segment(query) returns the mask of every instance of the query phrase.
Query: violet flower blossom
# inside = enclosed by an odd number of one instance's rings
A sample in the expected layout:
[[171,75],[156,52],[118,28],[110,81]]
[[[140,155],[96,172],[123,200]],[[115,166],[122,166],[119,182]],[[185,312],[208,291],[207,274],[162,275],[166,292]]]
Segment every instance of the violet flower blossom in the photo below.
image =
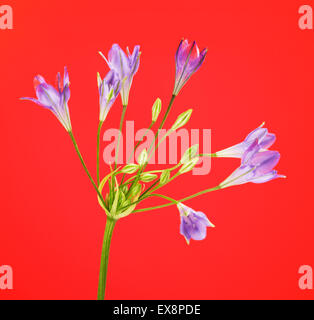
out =
[[267,128],[263,128],[264,124],[264,123],[256,129],[249,133],[243,142],[237,144],[226,149],[216,152],[215,156],[217,157],[234,158],[242,158],[243,155],[246,151],[257,138],[259,146],[262,150],[266,150],[270,147],[272,146],[276,139],[276,138],[275,134],[271,133],[268,132]]
[[209,220],[206,215],[202,212],[193,210],[180,202],[177,206],[179,210],[181,219],[180,234],[184,236],[189,245],[190,239],[198,240],[202,240],[206,238],[207,232],[207,227],[215,227]]
[[110,70],[102,81],[99,73],[97,78],[98,82],[99,94],[99,99],[100,111],[99,118],[102,123],[106,118],[121,89],[121,83],[118,76],[116,72],[112,70]]
[[65,66],[63,80],[62,80],[59,72],[57,75],[57,80],[58,90],[49,84],[47,84],[45,80],[41,75],[37,75],[34,79],[34,86],[36,93],[37,99],[33,98],[21,98],[21,100],[28,100],[34,102],[39,105],[50,110],[58,119],[67,131],[69,132],[72,130],[71,125],[68,106],[68,102],[70,98],[69,79],[67,69]]
[[280,156],[279,152],[276,151],[262,150],[259,143],[257,138],[245,152],[242,158],[241,166],[234,171],[229,177],[220,184],[220,188],[223,188],[232,186],[239,185],[250,182],[255,183],[262,183],[270,181],[277,178],[285,178],[284,174],[280,176],[274,168],[277,164],[279,162]]
[[191,44],[186,39],[181,41],[177,50],[175,58],[176,62],[176,71],[175,84],[173,94],[176,96],[188,80],[192,75],[194,73],[199,69],[203,62],[207,53],[207,49],[203,49],[200,53],[198,46],[194,40]]
[[123,106],[126,106],[128,103],[129,92],[132,84],[133,78],[139,67],[140,50],[140,46],[138,45],[135,46],[132,55],[127,47],[127,56],[118,44],[113,44],[109,52],[107,61],[106,57],[100,52],[100,53],[107,63],[110,69],[115,71],[118,75],[121,82],[121,93],[120,91]]

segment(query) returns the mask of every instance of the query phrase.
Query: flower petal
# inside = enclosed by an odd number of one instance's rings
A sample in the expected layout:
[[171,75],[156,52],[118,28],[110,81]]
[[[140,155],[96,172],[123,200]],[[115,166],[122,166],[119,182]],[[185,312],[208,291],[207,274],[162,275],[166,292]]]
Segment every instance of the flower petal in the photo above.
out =
[[64,74],[63,83],[63,87],[69,86],[70,84],[68,71],[66,65],[64,68]]
[[119,75],[120,79],[122,79],[130,73],[130,69],[129,60],[124,52],[120,47],[118,44],[113,44],[111,49],[110,50],[108,55],[110,66],[110,68],[116,71]]
[[258,128],[254,130],[250,133],[248,135],[245,139],[246,142],[251,142],[255,140],[256,138],[259,141],[265,137],[268,132],[267,128],[259,127]]
[[274,171],[268,172],[268,173],[258,177],[252,179],[251,182],[254,183],[264,183],[280,177],[285,177],[281,175],[278,175],[276,170],[272,170]]
[[216,152],[216,156],[218,157],[233,158],[241,158],[243,154],[248,147],[248,144],[244,142],[243,142],[241,143],[240,143],[225,149],[220,151]]
[[194,213],[203,224],[209,227],[215,227],[213,223],[211,223],[207,217],[203,212],[199,211],[195,211]]
[[20,98],[20,100],[30,101],[35,103],[40,106],[41,106],[50,110],[52,109],[51,107],[43,104],[38,100],[34,98],[26,97],[22,97],[24,98]]
[[268,133],[260,142],[261,143],[259,143],[262,149],[267,149],[273,145],[276,139],[276,135],[272,133]]
[[43,105],[50,106],[54,108],[58,108],[60,101],[60,95],[59,95],[57,90],[50,85],[46,84],[47,83],[43,83],[39,85],[38,85],[36,89],[36,94],[38,99]]
[[183,235],[188,243],[191,239],[190,228],[190,224],[186,217],[182,216],[181,215],[180,234]]
[[242,157],[241,165],[247,164],[256,153],[259,152],[260,148],[259,144],[258,143],[258,139],[255,139],[248,148],[247,148]]
[[268,173],[273,170],[274,167],[276,166],[280,159],[280,155],[279,152],[275,151],[263,151],[255,154],[250,161],[250,165],[255,166],[256,166],[256,168],[255,172],[256,176],[261,176]]

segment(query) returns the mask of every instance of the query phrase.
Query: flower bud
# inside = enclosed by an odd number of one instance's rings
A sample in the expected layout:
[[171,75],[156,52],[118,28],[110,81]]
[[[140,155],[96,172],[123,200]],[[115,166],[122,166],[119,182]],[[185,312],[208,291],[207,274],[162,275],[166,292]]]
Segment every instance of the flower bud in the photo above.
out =
[[181,174],[191,171],[198,162],[199,161],[199,157],[196,157],[194,158],[188,162],[184,164],[183,165],[178,172],[180,174]]
[[118,207],[123,206],[121,205],[125,202],[126,198],[124,193],[120,190],[118,203]]
[[148,156],[146,148],[145,150],[144,148],[138,158],[138,163],[141,167],[142,166],[146,164],[148,160]]
[[167,183],[169,181],[170,177],[170,171],[168,170],[164,170],[160,176],[160,184],[163,185]]
[[186,111],[179,115],[177,119],[171,129],[174,130],[176,130],[180,128],[186,124],[189,120],[193,111],[194,110],[190,109]]
[[180,161],[181,164],[185,164],[186,163],[195,157],[197,153],[199,146],[200,145],[196,144],[190,147],[190,148],[186,150]]
[[130,205],[131,204],[131,200],[130,199],[126,199],[122,204],[121,207],[125,207]]
[[124,192],[122,193],[126,194],[128,193],[128,186],[124,185],[125,186],[122,186],[120,190],[122,191],[120,192]]
[[199,69],[203,62],[207,53],[207,49],[203,49],[201,52],[195,42],[190,43],[186,40],[182,39],[176,53],[176,72],[175,85],[173,93],[176,96],[188,80],[192,75],[194,73]]
[[140,175],[140,181],[145,182],[150,182],[158,178],[158,176],[154,174],[146,173],[144,173]]
[[135,196],[139,193],[141,192],[142,188],[141,184],[138,183],[137,185],[133,186],[130,192],[129,198],[133,198]]
[[161,111],[161,108],[162,104],[160,98],[157,98],[153,105],[152,110],[152,122],[156,122]]
[[139,168],[139,165],[131,163],[129,164],[127,164],[121,171],[122,173],[131,174],[135,173]]

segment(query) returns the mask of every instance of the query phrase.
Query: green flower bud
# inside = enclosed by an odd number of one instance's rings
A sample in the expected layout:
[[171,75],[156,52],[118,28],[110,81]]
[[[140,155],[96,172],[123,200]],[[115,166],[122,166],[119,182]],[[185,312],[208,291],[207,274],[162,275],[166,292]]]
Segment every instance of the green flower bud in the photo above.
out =
[[190,109],[186,111],[179,115],[177,119],[171,129],[174,130],[176,130],[180,128],[186,124],[189,120],[193,111],[194,110]]
[[129,198],[131,198],[135,196],[139,193],[140,193],[142,188],[141,184],[138,183],[137,185],[133,186],[130,192],[130,194]]
[[198,162],[199,161],[199,157],[196,157],[194,158],[188,162],[182,165],[182,166],[178,172],[180,174],[181,174],[191,171]]
[[125,194],[129,193],[128,192],[128,186],[125,185],[121,187],[121,192],[123,192]]
[[130,199],[127,199],[122,203],[121,207],[125,207],[131,204],[131,200]]
[[120,190],[118,203],[118,207],[119,207],[125,202],[126,198],[124,193]]
[[162,103],[160,99],[161,98],[157,98],[153,105],[152,110],[152,122],[156,122],[161,111]]
[[160,184],[163,185],[167,183],[169,181],[170,177],[170,170],[164,170],[160,176]]
[[195,157],[198,151],[199,146],[200,145],[196,144],[190,147],[190,148],[186,150],[180,161],[181,164],[184,164],[188,162]]
[[142,166],[146,164],[148,160],[148,156],[146,148],[145,150],[144,148],[138,158],[138,163],[141,167]]
[[139,168],[139,165],[131,163],[129,164],[127,164],[121,171],[122,173],[131,174],[135,173]]
[[146,173],[144,173],[140,175],[140,181],[145,182],[150,182],[158,178],[158,176],[154,174]]

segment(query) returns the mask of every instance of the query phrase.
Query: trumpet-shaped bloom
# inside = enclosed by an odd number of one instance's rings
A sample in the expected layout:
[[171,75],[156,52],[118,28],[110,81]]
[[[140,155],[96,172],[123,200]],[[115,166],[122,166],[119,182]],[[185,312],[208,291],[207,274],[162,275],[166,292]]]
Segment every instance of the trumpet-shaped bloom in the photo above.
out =
[[231,187],[229,186],[239,185],[250,182],[255,183],[262,183],[270,181],[277,178],[284,178],[285,176],[278,174],[274,168],[277,164],[279,162],[280,156],[279,152],[276,151],[262,150],[257,138],[252,144],[245,152],[243,156],[241,166],[234,171],[225,181],[220,184],[220,188]]
[[252,144],[257,138],[258,142],[258,143],[261,149],[266,150],[270,147],[272,146],[276,139],[276,138],[275,134],[271,133],[268,132],[267,128],[263,128],[264,122],[262,125],[248,134],[244,141],[226,149],[220,151],[216,153],[217,158],[218,157],[237,158],[242,158],[242,157],[246,151]]
[[106,118],[121,89],[120,80],[116,72],[112,70],[111,69],[103,80],[102,80],[98,73],[98,80],[99,96],[100,112],[100,116],[99,114],[100,121],[104,121]]
[[180,229],[180,234],[184,236],[188,244],[191,239],[198,240],[202,240],[206,238],[207,232],[207,227],[215,227],[209,220],[206,215],[202,212],[198,211],[194,211],[193,209],[188,207],[181,203],[180,202],[177,206],[180,213],[181,222]]
[[34,86],[37,98],[21,98],[21,100],[28,100],[34,102],[39,105],[50,110],[58,119],[67,131],[72,131],[71,124],[68,106],[68,102],[70,98],[69,79],[67,69],[65,66],[63,80],[62,80],[59,72],[57,75],[57,90],[49,84],[47,84],[45,80],[42,76],[38,75],[34,78]]
[[198,47],[195,41],[189,44],[188,40],[181,40],[181,41],[177,50],[175,58],[176,62],[176,73],[175,84],[173,94],[176,96],[188,80],[192,75],[194,73],[199,69],[203,62],[207,53],[207,49],[204,49],[200,52]]
[[115,71],[118,75],[121,82],[121,93],[122,103],[125,107],[128,103],[129,92],[132,84],[133,78],[139,67],[140,53],[140,46],[135,45],[132,55],[127,47],[127,56],[118,44],[113,44],[109,52],[108,57],[108,61],[102,53],[100,53],[107,63],[110,69]]

